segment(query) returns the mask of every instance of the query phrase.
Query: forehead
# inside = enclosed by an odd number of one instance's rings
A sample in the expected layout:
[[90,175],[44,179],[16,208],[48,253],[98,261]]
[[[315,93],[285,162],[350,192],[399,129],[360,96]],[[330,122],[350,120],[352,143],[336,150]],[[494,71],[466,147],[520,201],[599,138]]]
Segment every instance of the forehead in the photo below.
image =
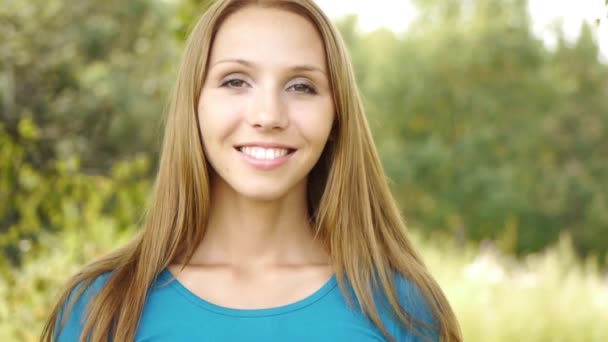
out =
[[247,7],[232,14],[222,23],[216,35],[212,46],[210,58],[211,64],[224,59],[241,59],[257,64],[276,65],[289,65],[312,64],[324,70],[325,66],[325,52],[321,37],[313,24],[306,18],[301,15],[282,9],[254,7]]

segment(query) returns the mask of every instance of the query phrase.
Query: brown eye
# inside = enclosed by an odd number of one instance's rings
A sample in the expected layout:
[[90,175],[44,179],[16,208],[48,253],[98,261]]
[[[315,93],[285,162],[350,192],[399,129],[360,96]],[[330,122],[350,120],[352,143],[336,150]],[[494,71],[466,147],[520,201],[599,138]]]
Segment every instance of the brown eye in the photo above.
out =
[[316,92],[314,88],[308,85],[303,83],[298,83],[300,84],[296,84],[288,88],[296,92],[303,93],[312,94],[316,94]]
[[230,79],[221,84],[222,87],[235,88],[240,88],[245,86],[246,84],[246,82],[240,79]]

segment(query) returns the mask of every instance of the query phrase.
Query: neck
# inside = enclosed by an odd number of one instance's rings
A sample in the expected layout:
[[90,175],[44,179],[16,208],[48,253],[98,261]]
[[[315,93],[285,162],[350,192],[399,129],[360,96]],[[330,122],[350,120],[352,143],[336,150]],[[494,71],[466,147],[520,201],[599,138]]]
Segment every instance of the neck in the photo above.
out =
[[204,237],[192,258],[190,264],[221,265],[242,268],[258,268],[293,265],[325,264],[329,263],[329,258],[320,241],[316,240],[308,216],[305,182],[293,189],[284,197],[271,200],[262,200],[243,197],[224,182],[219,182],[211,187],[211,203],[209,218]]

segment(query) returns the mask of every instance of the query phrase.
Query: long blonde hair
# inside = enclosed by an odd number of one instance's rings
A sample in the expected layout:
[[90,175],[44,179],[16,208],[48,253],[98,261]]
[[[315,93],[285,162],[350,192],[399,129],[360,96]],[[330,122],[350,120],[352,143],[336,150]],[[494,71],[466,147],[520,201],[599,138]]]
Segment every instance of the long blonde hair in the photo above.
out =
[[[462,341],[459,325],[448,302],[412,245],[396,204],[390,192],[366,119],[350,61],[344,44],[336,28],[312,0],[220,0],[213,4],[199,20],[189,36],[168,112],[161,158],[150,207],[140,233],[127,245],[85,267],[69,281],[62,295],[52,311],[42,334],[42,340],[52,341],[68,315],[71,306],[99,275],[110,273],[107,282],[88,304],[87,315],[80,341],[133,341],[149,288],[161,271],[178,258],[189,261],[204,235],[210,203],[208,165],[203,153],[196,110],[198,98],[204,81],[210,49],[219,27],[228,16],[247,5],[279,8],[302,15],[316,27],[324,44],[336,113],[335,123],[328,143],[320,159],[311,172],[308,187],[309,214],[318,238],[323,241],[332,259],[333,268],[343,292],[347,280],[356,295],[356,302],[388,339],[394,339],[381,321],[374,295],[378,291],[384,293],[394,317],[409,329],[421,336],[427,328],[436,330],[442,341]],[[417,319],[404,309],[394,280],[395,272],[412,282],[426,300],[436,323],[433,327]]]

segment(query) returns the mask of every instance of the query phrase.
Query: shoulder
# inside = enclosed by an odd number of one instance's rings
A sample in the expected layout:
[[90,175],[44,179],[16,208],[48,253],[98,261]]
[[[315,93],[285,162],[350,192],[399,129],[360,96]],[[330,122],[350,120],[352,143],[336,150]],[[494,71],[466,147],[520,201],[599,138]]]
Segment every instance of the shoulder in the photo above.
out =
[[69,341],[78,341],[83,330],[86,317],[86,312],[88,305],[91,301],[101,290],[105,286],[110,276],[109,272],[96,277],[88,286],[84,281],[74,287],[71,291],[67,299],[62,305],[56,324],[56,337],[58,342]]
[[[401,274],[394,273],[394,282],[400,305],[411,316],[416,320],[421,322],[431,327],[436,327],[437,323],[434,317],[427,298],[423,294],[415,283]],[[382,295],[380,299],[381,306],[379,306],[381,317],[391,335],[395,337],[396,341],[425,341],[395,317],[388,304],[386,295]],[[431,341],[438,341],[437,333],[428,329],[423,335]]]

